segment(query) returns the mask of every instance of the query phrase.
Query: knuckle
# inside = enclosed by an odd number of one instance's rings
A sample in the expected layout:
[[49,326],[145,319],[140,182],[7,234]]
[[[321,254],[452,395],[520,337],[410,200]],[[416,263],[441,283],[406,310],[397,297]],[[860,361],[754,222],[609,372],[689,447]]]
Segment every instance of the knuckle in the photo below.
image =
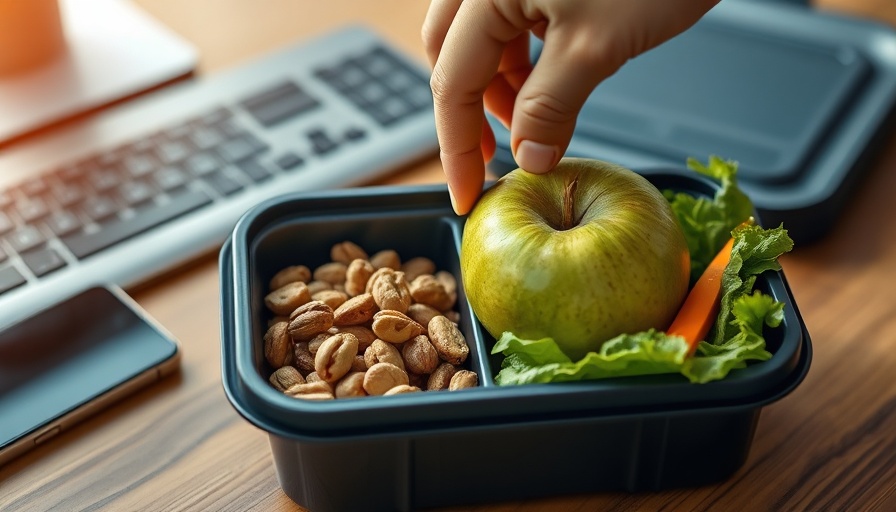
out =
[[447,102],[449,98],[450,84],[450,80],[441,66],[436,65],[433,70],[430,77],[430,86],[434,101],[438,104]]
[[577,109],[570,103],[547,92],[539,92],[537,93],[518,97],[518,106],[520,114],[524,116],[541,122],[554,123],[563,123],[574,119],[577,114]]

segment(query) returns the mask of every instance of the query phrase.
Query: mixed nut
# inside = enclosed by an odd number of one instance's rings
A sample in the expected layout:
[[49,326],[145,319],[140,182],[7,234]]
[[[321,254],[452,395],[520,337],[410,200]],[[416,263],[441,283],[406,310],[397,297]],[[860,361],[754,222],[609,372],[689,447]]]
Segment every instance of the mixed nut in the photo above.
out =
[[264,356],[274,371],[270,376],[271,385],[285,394],[298,398],[316,400],[437,390],[453,390],[478,386],[478,374],[462,367],[469,355],[469,347],[457,324],[460,314],[454,309],[457,299],[457,281],[449,271],[437,270],[433,261],[424,257],[416,257],[403,262],[395,250],[384,250],[370,256],[356,243],[345,241],[332,246],[330,253],[331,261],[312,270],[302,264],[282,268],[272,277],[264,303],[273,314],[264,337]]

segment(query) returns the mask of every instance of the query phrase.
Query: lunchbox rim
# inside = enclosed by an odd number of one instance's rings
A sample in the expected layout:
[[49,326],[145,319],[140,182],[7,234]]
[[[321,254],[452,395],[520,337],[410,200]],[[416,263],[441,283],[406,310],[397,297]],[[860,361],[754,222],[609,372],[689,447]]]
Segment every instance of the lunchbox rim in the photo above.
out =
[[[476,417],[473,413],[467,418],[457,403],[478,404],[480,408],[498,401],[535,401],[589,394],[599,390],[603,393],[614,393],[620,382],[631,385],[637,377],[580,383],[534,384],[519,386],[486,386],[458,392],[430,393],[319,402],[297,400],[275,391],[260,374],[251,357],[255,349],[240,339],[252,339],[253,319],[248,317],[247,298],[237,292],[247,287],[248,271],[239,275],[250,259],[249,230],[258,229],[257,222],[270,222],[271,212],[310,200],[323,201],[349,201],[387,196],[410,197],[425,195],[443,197],[446,214],[452,214],[445,184],[369,187],[285,194],[258,204],[241,217],[220,253],[222,293],[222,366],[225,390],[231,402],[244,417],[265,430],[276,430],[285,435],[324,439],[354,436],[436,431],[446,428],[477,428],[508,421],[512,423],[532,421],[533,411],[522,411],[508,419]],[[641,403],[621,411],[626,415],[650,413],[649,408],[668,414],[677,411],[748,406],[761,403],[780,392],[782,384],[797,374],[800,381],[809,367],[800,367],[800,361],[811,352],[811,343],[783,273],[779,271],[767,276],[768,284],[778,299],[786,298],[789,325],[799,328],[784,333],[785,342],[790,342],[790,354],[751,366],[722,380],[706,384],[694,385],[673,376],[653,376],[641,380],[659,380],[642,390],[658,387],[661,393],[671,393],[669,386],[685,387],[699,395],[691,400],[677,400],[672,403]],[[690,181],[694,188],[702,187],[704,192],[717,190],[718,184],[693,172],[679,169],[652,169],[643,175],[652,182],[665,179]],[[373,414],[372,410],[382,413],[397,412],[411,421],[399,421],[385,429],[381,423],[369,429],[354,414],[352,424],[341,427],[339,418],[351,413]],[[736,384],[750,376],[751,371],[760,375],[776,375],[775,382],[767,383],[757,392],[742,390]],[[599,416],[617,408],[591,411],[569,409],[562,413],[555,411],[546,420],[557,417]],[[441,407],[452,421],[432,421],[433,417],[415,417],[412,411],[419,410],[430,416]],[[482,357],[488,357],[489,347],[483,347]],[[710,385],[713,393],[700,393]],[[492,379],[493,375],[482,375],[481,379]],[[474,317],[469,320],[478,324]]]

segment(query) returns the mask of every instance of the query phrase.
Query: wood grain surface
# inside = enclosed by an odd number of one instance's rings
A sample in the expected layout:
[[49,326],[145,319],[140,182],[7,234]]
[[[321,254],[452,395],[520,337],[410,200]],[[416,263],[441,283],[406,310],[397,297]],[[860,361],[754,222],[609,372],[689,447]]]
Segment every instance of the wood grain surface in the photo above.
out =
[[[841,219],[821,243],[797,248],[783,259],[784,270],[813,341],[814,358],[809,376],[795,392],[763,410],[749,457],[742,469],[725,482],[706,487],[644,494],[608,493],[455,508],[459,511],[730,510],[896,510],[896,225],[892,211],[896,186],[896,132],[891,132]],[[181,341],[183,356],[181,373],[139,393],[0,469],[0,510],[193,510],[254,511],[302,510],[279,490],[266,434],[241,418],[225,399],[220,376],[219,291],[216,255],[210,255],[132,293],[136,300]],[[371,24],[401,48],[423,60],[419,31],[428,3],[423,0],[339,0],[317,1],[271,0],[137,0],[139,5],[197,45],[201,53],[200,74],[212,73],[351,21]],[[848,12],[896,26],[896,3],[891,0],[825,0],[816,7]],[[382,180],[389,183],[443,182],[436,156]]]

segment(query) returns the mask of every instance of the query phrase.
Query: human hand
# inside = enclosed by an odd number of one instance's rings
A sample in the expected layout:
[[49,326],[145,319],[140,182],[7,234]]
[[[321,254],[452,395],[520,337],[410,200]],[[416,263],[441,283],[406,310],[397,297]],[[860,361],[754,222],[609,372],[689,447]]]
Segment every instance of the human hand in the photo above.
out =
[[[719,0],[432,0],[422,30],[425,48],[433,70],[431,82],[441,158],[456,214],[464,214],[470,211],[481,193],[485,174],[485,164],[495,153],[495,138],[483,114],[485,107],[511,131],[511,149],[518,165],[529,172],[544,173],[553,168],[565,152],[573,133],[577,116],[588,96],[601,81],[614,73],[628,60],[688,29]],[[529,60],[529,36],[532,32],[544,41],[542,53],[534,69]]]

